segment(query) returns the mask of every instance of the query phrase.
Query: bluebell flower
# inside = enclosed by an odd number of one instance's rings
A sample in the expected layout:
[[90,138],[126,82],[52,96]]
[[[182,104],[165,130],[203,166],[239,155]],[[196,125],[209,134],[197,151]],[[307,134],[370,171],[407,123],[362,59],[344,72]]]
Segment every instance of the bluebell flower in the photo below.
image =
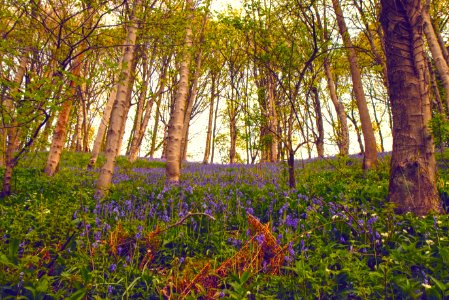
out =
[[255,238],[255,239],[259,245],[262,245],[263,244],[265,239],[265,235],[264,234],[259,234],[261,235],[257,235]]
[[109,268],[110,272],[115,272],[116,268],[116,264],[112,263],[114,264],[111,264]]

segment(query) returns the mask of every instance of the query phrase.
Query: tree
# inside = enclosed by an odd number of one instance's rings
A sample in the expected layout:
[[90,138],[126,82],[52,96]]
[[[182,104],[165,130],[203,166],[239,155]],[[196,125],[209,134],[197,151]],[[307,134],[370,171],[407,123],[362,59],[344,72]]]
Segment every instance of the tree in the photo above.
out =
[[382,0],[381,21],[385,36],[389,88],[393,117],[393,148],[391,164],[389,191],[389,198],[396,206],[397,213],[413,212],[417,215],[425,215],[431,212],[442,212],[442,205],[436,187],[436,167],[433,140],[427,125],[431,117],[431,113],[428,82],[426,76],[426,64],[422,31],[423,23],[423,7],[420,0],[403,1],[399,0]]
[[348,28],[347,28],[339,0],[332,0],[332,2],[335,12],[340,33],[347,51],[353,85],[353,90],[359,112],[365,147],[363,166],[364,169],[369,169],[374,168],[377,164],[377,157],[376,142],[369,112],[363,87],[361,75],[358,63],[358,59],[349,34]]
[[[185,43],[182,51],[183,55],[179,70],[180,79],[177,90],[175,100],[168,127],[167,151],[166,174],[167,183],[178,183],[180,178],[181,158],[181,153],[182,135],[186,105],[189,81],[189,69],[191,57],[192,39],[192,32],[191,23],[189,22],[186,26]],[[190,14],[190,18],[193,17],[193,5],[192,0],[186,0],[186,12]]]
[[112,179],[116,158],[119,153],[120,141],[122,134],[122,130],[126,121],[129,104],[127,102],[130,91],[129,85],[131,81],[133,65],[133,61],[135,58],[135,48],[137,36],[139,10],[141,5],[141,0],[136,0],[134,3],[134,10],[127,29],[127,34],[121,67],[120,82],[117,87],[117,94],[112,108],[107,136],[106,141],[105,162],[101,169],[97,184],[96,196],[100,198],[104,197],[109,189]]

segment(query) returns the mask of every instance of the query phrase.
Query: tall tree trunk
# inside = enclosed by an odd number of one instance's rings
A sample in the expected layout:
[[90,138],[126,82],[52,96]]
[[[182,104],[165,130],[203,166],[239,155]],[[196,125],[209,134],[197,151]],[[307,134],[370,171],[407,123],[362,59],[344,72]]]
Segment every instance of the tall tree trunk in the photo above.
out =
[[155,118],[152,135],[151,139],[151,143],[149,155],[151,159],[153,159],[156,148],[156,143],[158,130],[159,126],[160,112],[160,106],[161,100],[160,98],[156,104],[156,109]]
[[132,96],[133,88],[136,77],[136,70],[138,61],[138,57],[134,54],[134,56],[131,65],[132,65],[131,70],[131,75],[128,79],[128,82],[125,83],[127,87],[126,99],[125,104],[126,104],[124,112],[125,118],[125,122],[123,122],[120,129],[120,133],[118,145],[117,155],[120,155],[124,138],[126,127],[126,121],[131,105]]
[[182,133],[181,150],[181,156],[182,160],[186,160],[187,156],[188,137],[190,124],[194,103],[196,100],[198,92],[198,86],[199,78],[201,73],[202,57],[202,52],[200,49],[200,54],[199,52],[195,59],[196,63],[195,70],[189,95],[186,109],[185,113]]
[[[179,183],[180,177],[181,153],[182,133],[185,113],[188,90],[189,78],[189,67],[191,58],[190,51],[192,47],[192,32],[191,23],[189,22],[186,29],[185,42],[182,61],[179,69],[180,79],[175,99],[174,108],[172,111],[168,126],[167,141],[166,179],[168,184],[175,183]],[[192,14],[193,5],[192,0],[186,0],[186,9],[188,13]]]
[[231,118],[229,126],[230,126],[229,130],[230,136],[230,140],[229,159],[229,163],[232,164],[236,163],[237,161],[236,143],[237,141],[237,134],[236,117],[234,116],[235,117]]
[[339,155],[345,156],[349,154],[349,132],[346,115],[345,109],[344,105],[338,98],[332,73],[327,56],[324,59],[324,66],[326,78],[327,83],[331,100],[337,114],[338,123],[337,134],[337,145],[339,149]]
[[[142,60],[143,68],[142,85],[137,105],[134,123],[131,141],[129,148],[128,155],[128,159],[131,163],[136,160],[146,127],[144,123],[146,118],[148,118],[147,123],[150,117],[151,112],[154,99],[153,97],[146,103],[147,94],[149,82],[151,77],[149,74],[150,70],[149,69],[146,55],[144,53]],[[150,67],[152,64],[150,62]]]
[[426,74],[427,67],[425,62],[422,31],[424,11],[420,0],[403,1],[397,0],[382,0],[381,22],[385,33],[385,38],[389,83],[393,117],[393,150],[392,154],[389,193],[389,198],[396,206],[397,213],[413,212],[417,215],[425,215],[432,211],[437,212],[442,212],[442,206],[436,188],[436,166],[433,139],[426,125],[431,117],[429,90]]
[[276,107],[276,81],[273,75],[271,73],[268,77],[268,104],[269,120],[270,142],[270,153],[269,158],[270,162],[276,162],[278,157],[278,143],[279,143],[277,135],[278,121]]
[[289,145],[288,150],[288,159],[287,159],[289,178],[289,186],[291,189],[295,189],[296,187],[295,168],[295,163],[294,158],[295,152]]
[[[340,101],[339,101],[336,90],[336,86],[332,72],[331,64],[327,55],[324,58],[323,64],[329,95],[337,115],[337,119],[336,138],[337,145],[339,149],[339,154],[346,157],[349,153],[349,132],[346,115],[344,104]],[[326,7],[324,7],[324,21],[322,24],[318,9],[315,5],[315,9],[317,16],[317,20],[319,29],[323,32],[324,48],[324,52],[328,52],[327,42],[330,42],[329,33],[327,27]]]
[[24,78],[29,59],[29,49],[24,49],[24,50],[20,58],[20,62],[13,81],[13,86],[10,91],[8,96],[6,97],[4,105],[6,112],[4,116],[3,122],[9,126],[6,130],[6,136],[5,167],[1,197],[8,196],[11,194],[11,182],[16,161],[14,158],[14,153],[17,149],[19,141],[20,130],[17,124],[15,106],[15,100],[18,100],[16,95],[19,93],[22,82]]
[[359,113],[363,136],[364,137],[365,149],[363,165],[363,169],[371,169],[376,167],[377,163],[377,157],[376,142],[374,133],[365,96],[357,56],[353,46],[343,15],[339,0],[332,0],[333,6],[335,11],[340,34],[342,37],[348,56],[353,85],[353,89]]
[[138,19],[137,15],[141,4],[141,0],[136,0],[134,4],[134,9],[128,29],[127,35],[121,68],[121,73],[119,78],[122,80],[117,87],[117,95],[112,108],[108,132],[106,139],[105,163],[101,169],[97,184],[96,196],[100,198],[104,197],[109,189],[112,179],[116,158],[119,152],[119,141],[123,124],[126,123],[127,104],[129,89],[130,78],[132,75],[133,62],[135,54],[135,49],[138,25]]
[[109,123],[112,109],[114,103],[117,97],[117,89],[119,85],[114,78],[114,83],[105,107],[103,113],[97,132],[97,134],[93,145],[91,157],[88,164],[87,169],[90,170],[95,166],[97,160],[102,147],[107,127]]
[[318,89],[316,87],[312,87],[311,92],[312,90],[313,96],[313,101],[315,113],[315,118],[317,130],[317,136],[315,142],[317,150],[318,157],[324,157],[324,130],[323,117],[321,109],[321,105],[319,97]]
[[[53,176],[56,172],[60,161],[62,152],[67,136],[67,129],[70,115],[74,100],[74,98],[77,94],[77,84],[73,79],[70,83],[69,94],[69,98],[63,102],[62,107],[59,113],[57,122],[55,127],[48,157],[44,173],[49,176]],[[74,63],[74,67],[72,73],[74,77],[80,77],[81,69],[83,61],[83,55],[78,55]]]
[[359,144],[360,153],[363,154],[365,151],[363,143],[362,134],[356,118],[354,114],[354,109],[355,108],[351,107],[350,116],[348,113],[348,118],[352,123],[356,132],[358,144]]
[[430,79],[430,83],[432,91],[431,95],[433,95],[432,108],[439,112],[440,114],[444,114],[444,108],[443,106],[441,97],[437,82],[436,76],[434,71],[433,70],[433,66],[430,60],[430,59],[427,58],[428,71]]
[[213,120],[214,104],[216,89],[216,85],[217,75],[214,73],[212,73],[211,78],[211,94],[209,106],[209,110],[208,123],[206,138],[206,143],[203,161],[203,164],[207,164],[209,161],[211,144],[212,132]]
[[219,107],[220,94],[218,92],[217,94],[217,98],[215,110],[214,115],[214,121],[212,133],[211,158],[211,164],[214,163],[215,148],[215,144],[217,128],[217,123]]
[[433,58],[434,64],[442,81],[445,91],[445,101],[448,113],[449,111],[449,67],[438,42],[438,40],[433,27],[430,16],[427,9],[423,9],[422,16],[424,19],[423,28],[427,41],[429,47]]

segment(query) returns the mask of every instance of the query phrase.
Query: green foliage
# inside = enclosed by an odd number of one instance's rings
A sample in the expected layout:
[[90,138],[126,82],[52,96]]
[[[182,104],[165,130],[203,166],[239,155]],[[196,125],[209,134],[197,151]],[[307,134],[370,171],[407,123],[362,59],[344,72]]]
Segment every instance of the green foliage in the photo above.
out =
[[446,146],[449,141],[449,122],[446,115],[444,114],[437,114],[433,116],[434,117],[430,120],[429,124],[432,134],[434,138],[435,145],[440,148]]
[[[101,203],[93,198],[98,170],[86,171],[88,155],[66,152],[63,156],[58,174],[51,179],[40,173],[45,160],[45,153],[25,157],[15,172],[15,195],[4,199],[0,204],[0,294],[2,298],[60,299],[107,298],[160,298],[163,293],[180,294],[177,284],[193,279],[207,262],[215,268],[235,254],[248,239],[246,214],[251,213],[265,223],[270,222],[270,229],[280,245],[287,247],[286,260],[279,274],[254,273],[248,270],[233,270],[234,274],[217,281],[217,293],[229,299],[245,299],[250,297],[274,299],[359,298],[421,298],[444,299],[448,297],[449,277],[449,220],[447,216],[428,216],[422,219],[411,215],[396,215],[386,200],[388,180],[388,157],[382,159],[376,171],[362,172],[359,158],[337,158],[296,163],[298,188],[294,191],[287,188],[285,167],[281,165],[234,166],[186,164],[180,186],[164,187],[164,162],[141,160],[131,164],[120,158],[115,169],[111,195]],[[194,300],[208,292],[208,288],[200,287],[187,297]],[[215,219],[202,215],[190,217],[174,227],[189,212],[201,212]],[[167,229],[153,238],[149,238],[156,228]],[[142,266],[149,249],[155,256]],[[447,181],[443,172],[440,181]]]

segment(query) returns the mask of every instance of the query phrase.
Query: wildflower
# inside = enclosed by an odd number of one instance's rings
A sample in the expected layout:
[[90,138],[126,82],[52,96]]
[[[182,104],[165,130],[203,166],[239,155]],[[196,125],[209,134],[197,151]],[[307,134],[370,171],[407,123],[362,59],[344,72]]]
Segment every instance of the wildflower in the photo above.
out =
[[432,286],[426,283],[422,283],[421,285],[426,289],[428,289],[432,288]]
[[114,264],[111,264],[109,268],[110,272],[115,272],[116,268],[116,264],[112,263]]
[[292,227],[295,231],[297,228],[299,223],[299,219],[298,218],[294,218],[290,216],[292,215],[288,215],[286,216],[286,220],[285,224],[290,227]]
[[262,245],[265,239],[265,235],[263,234],[259,234],[261,235],[257,235],[255,238],[255,239],[259,245]]
[[113,286],[109,285],[108,288],[108,294],[112,294],[113,292]]
[[282,233],[279,233],[276,240],[277,240],[277,243],[280,244],[282,240],[283,236]]
[[101,231],[96,231],[94,234],[94,239],[95,241],[99,241],[101,239],[101,235],[102,235]]
[[432,245],[435,243],[431,240],[429,239],[426,240],[427,245],[431,246]]

